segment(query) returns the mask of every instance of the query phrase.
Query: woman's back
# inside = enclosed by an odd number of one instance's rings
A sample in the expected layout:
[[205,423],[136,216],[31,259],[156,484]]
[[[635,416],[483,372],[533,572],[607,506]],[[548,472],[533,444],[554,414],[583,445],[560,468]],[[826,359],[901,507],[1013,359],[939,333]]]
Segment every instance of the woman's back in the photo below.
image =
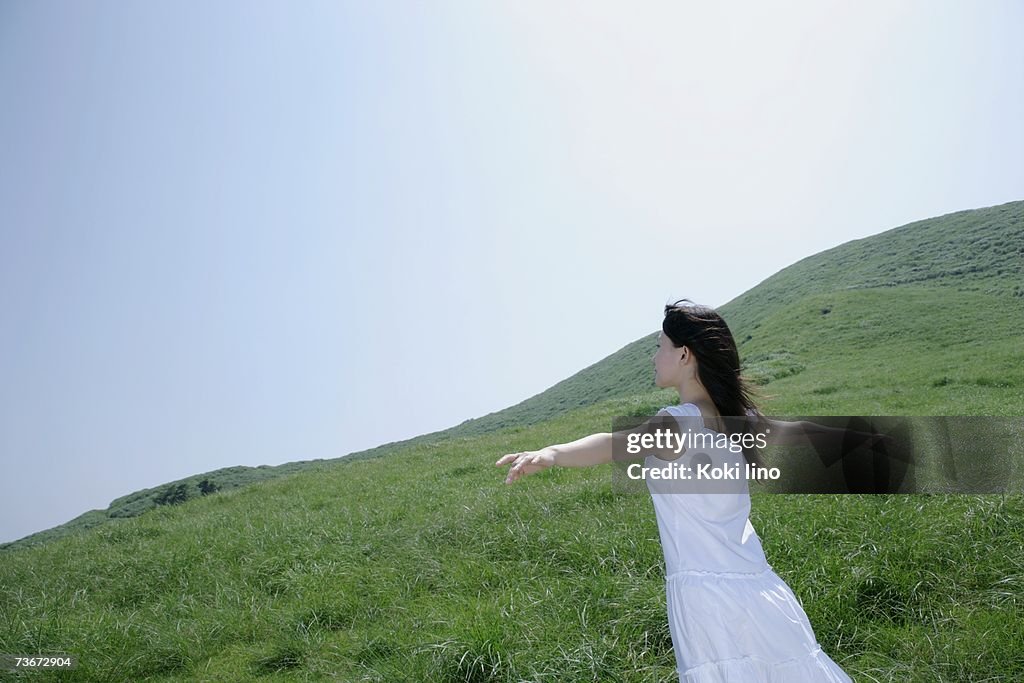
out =
[[[648,478],[647,483],[654,503],[668,575],[680,570],[757,573],[769,568],[759,539],[749,520],[750,499],[745,472],[745,460],[742,452],[734,452],[725,447],[691,447],[674,463],[688,468],[689,480]],[[699,409],[692,402],[665,408],[679,421],[682,434],[702,434],[713,437],[719,434],[704,427]],[[706,465],[705,473],[717,468],[728,476],[739,476],[720,483],[698,478],[697,467],[702,464]],[[667,463],[652,455],[645,460],[645,467],[664,468]],[[706,443],[710,445],[713,438],[707,438]]]

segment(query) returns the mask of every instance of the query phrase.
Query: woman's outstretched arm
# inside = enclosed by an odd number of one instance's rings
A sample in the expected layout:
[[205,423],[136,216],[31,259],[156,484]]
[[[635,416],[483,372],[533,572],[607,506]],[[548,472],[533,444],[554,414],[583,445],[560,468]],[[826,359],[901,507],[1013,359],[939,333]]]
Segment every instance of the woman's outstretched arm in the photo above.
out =
[[818,454],[824,464],[828,467],[843,458],[843,453],[865,442],[872,444],[889,439],[887,435],[830,427],[805,420],[795,421],[770,420],[764,418],[770,431],[766,433],[766,444],[771,445],[810,445]]
[[[612,433],[604,432],[589,435],[568,443],[548,446],[539,450],[506,454],[496,462],[496,466],[512,465],[505,482],[509,483],[524,476],[538,472],[553,466],[568,467],[588,467],[612,462],[614,458],[613,448],[616,436]],[[646,448],[638,457],[643,457],[652,452],[665,460],[677,457],[681,453],[672,450],[666,445],[656,448]],[[647,431],[662,423],[649,420],[638,427],[618,433],[621,439],[632,433],[638,434]],[[672,416],[668,411],[660,410],[655,418],[664,418]]]
[[570,467],[587,467],[612,461],[612,449],[613,439],[611,433],[595,433],[568,443],[548,446],[539,450],[514,453],[505,455],[496,462],[496,466],[512,465],[505,482],[510,483],[524,476],[538,472],[553,466]]

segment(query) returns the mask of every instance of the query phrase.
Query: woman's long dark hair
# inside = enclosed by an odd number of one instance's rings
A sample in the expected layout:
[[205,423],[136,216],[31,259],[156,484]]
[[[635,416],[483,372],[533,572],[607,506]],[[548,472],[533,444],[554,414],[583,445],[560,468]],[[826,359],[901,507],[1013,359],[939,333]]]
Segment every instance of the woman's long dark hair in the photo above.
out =
[[[696,357],[700,382],[707,391],[726,425],[727,433],[756,434],[764,429],[763,416],[754,401],[754,393],[741,373],[740,359],[733,335],[723,318],[712,308],[694,303],[688,299],[682,299],[665,306],[662,330],[676,348],[687,346]],[[743,450],[747,461],[757,465],[764,465],[760,451],[756,446]],[[753,411],[755,419],[747,419],[747,410]]]

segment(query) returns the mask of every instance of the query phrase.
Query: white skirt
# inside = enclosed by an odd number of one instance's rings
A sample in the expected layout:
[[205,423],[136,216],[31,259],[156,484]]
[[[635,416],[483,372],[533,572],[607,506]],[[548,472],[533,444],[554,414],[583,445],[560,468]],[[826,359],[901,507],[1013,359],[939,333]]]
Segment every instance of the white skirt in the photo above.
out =
[[820,648],[805,612],[791,589],[770,567],[760,573],[733,573],[683,570],[666,576],[666,589],[669,623],[680,683],[852,683],[852,679]]

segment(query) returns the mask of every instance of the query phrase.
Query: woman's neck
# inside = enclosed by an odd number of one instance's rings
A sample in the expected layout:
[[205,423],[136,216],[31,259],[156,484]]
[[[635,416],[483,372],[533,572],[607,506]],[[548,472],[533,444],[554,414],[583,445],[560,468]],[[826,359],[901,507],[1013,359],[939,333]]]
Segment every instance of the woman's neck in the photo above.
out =
[[720,416],[719,411],[708,393],[703,386],[686,385],[679,388],[680,404],[689,403],[697,406],[704,418],[716,418]]
[[703,404],[709,404],[713,406],[714,403],[709,394],[702,385],[684,384],[678,388],[680,400],[680,404],[687,403],[692,403],[699,406]]

